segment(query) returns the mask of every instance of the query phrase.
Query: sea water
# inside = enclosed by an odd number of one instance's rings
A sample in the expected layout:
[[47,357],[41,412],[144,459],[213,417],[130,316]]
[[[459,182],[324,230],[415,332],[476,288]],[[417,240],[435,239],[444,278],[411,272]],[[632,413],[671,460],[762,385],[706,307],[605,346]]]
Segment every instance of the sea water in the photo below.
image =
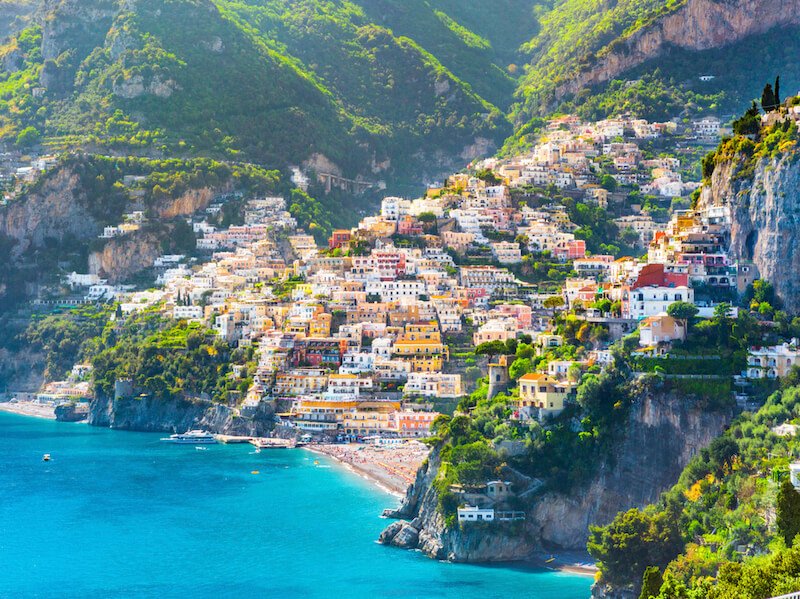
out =
[[[374,541],[388,521],[378,517],[383,508],[397,505],[399,500],[330,460],[299,449],[255,452],[250,445],[210,446],[206,449],[160,443],[158,434],[123,432],[0,413],[0,597],[156,597],[160,598],[279,597],[359,597],[504,598],[521,596],[537,599],[589,597],[590,578],[534,569],[440,563],[417,553],[381,546]],[[52,454],[49,463],[41,460],[44,453]]]

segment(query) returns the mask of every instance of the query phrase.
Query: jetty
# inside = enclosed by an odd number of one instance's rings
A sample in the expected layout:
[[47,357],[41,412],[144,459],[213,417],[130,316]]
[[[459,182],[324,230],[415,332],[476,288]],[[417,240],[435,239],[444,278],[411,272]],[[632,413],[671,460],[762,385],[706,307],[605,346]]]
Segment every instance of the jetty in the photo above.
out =
[[215,439],[219,442],[225,444],[237,444],[250,443],[253,437],[245,436],[238,436],[232,435],[216,434]]
[[294,448],[298,445],[294,440],[277,438],[244,436],[218,434],[214,436],[218,442],[225,444],[243,444],[248,443],[259,449],[281,449]]
[[285,439],[274,438],[253,437],[255,438],[251,438],[250,443],[259,449],[281,449],[294,448],[296,445],[294,441]]

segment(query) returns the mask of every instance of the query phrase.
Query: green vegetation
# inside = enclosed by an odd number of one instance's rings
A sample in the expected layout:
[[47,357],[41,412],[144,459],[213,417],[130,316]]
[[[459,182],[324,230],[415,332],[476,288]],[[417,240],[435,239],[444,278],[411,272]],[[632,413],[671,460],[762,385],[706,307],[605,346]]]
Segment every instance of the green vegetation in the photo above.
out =
[[[131,322],[127,324],[128,334],[118,336],[116,342],[109,340],[105,348],[93,357],[94,380],[97,391],[107,396],[113,396],[115,380],[131,378],[136,392],[148,394],[159,401],[177,397],[196,397],[205,396],[216,401],[227,401],[231,391],[246,392],[252,380],[244,378],[232,385],[230,375],[232,349],[214,333],[197,324],[163,322],[152,316],[144,316],[144,322]],[[134,326],[142,326],[136,334],[131,331]]]
[[64,314],[35,317],[31,320],[21,340],[28,344],[32,352],[41,352],[44,356],[44,376],[46,380],[61,380],[75,364],[87,359],[94,344],[92,340],[103,334],[112,312],[108,307],[95,307],[91,306],[71,310]]
[[[97,392],[113,398],[115,380],[132,379],[135,394],[145,393],[157,400],[204,398],[220,402],[242,399],[251,384],[255,368],[252,349],[234,350],[214,333],[198,324],[164,318],[157,310],[149,309],[126,318],[112,306],[78,308],[32,320],[27,330],[19,339],[36,352],[42,354],[45,365],[45,379],[50,380],[62,379],[76,361],[89,361],[94,366],[93,381]],[[233,377],[231,364],[241,364],[244,368],[239,377]]]
[[64,3],[53,6],[44,27],[58,21],[60,29],[47,33],[55,59],[44,61],[41,52],[42,30],[37,26],[25,30],[0,49],[0,73],[0,137],[29,146],[41,134],[46,142],[64,148],[89,143],[129,152],[168,152],[179,155],[210,155],[220,159],[243,158],[277,166],[300,163],[316,154],[327,157],[349,174],[369,174],[366,164],[391,159],[392,174],[407,174],[428,166],[426,156],[457,155],[478,136],[499,143],[511,130],[503,114],[510,104],[515,83],[505,66],[516,61],[517,47],[534,26],[531,0],[503,0],[508,26],[496,17],[495,8],[479,2],[376,2],[298,0],[294,2],[235,0],[143,0],[132,13],[110,8],[98,0],[89,0],[73,11]]
[[[526,475],[543,479],[547,488],[565,492],[588,480],[602,461],[610,456],[615,441],[623,434],[622,425],[626,421],[632,397],[631,389],[623,372],[613,368],[601,374],[587,374],[578,387],[576,400],[559,415],[542,423],[533,420],[521,421],[513,418],[518,389],[488,399],[486,381],[481,381],[476,391],[460,402],[453,418],[442,417],[436,424],[434,443],[438,445],[443,465],[435,482],[440,498],[440,508],[447,517],[453,517],[456,507],[455,498],[449,491],[451,484],[477,485],[501,474],[499,470],[507,464]],[[513,379],[543,367],[552,359],[574,359],[582,348],[569,345],[550,349],[542,355],[536,356],[529,338],[505,342],[491,342],[477,347],[476,354],[511,354],[515,357],[509,371]],[[511,457],[497,451],[496,446],[503,439],[524,443],[524,453]],[[580,378],[576,371],[572,379]]]
[[743,116],[733,122],[734,137],[723,139],[713,155],[708,155],[702,170],[710,175],[716,167],[722,164],[734,164],[733,180],[749,180],[753,178],[756,165],[760,159],[772,160],[787,156],[796,157],[799,135],[797,124],[792,120],[782,120],[766,126],[762,126],[760,112],[754,101]]
[[[788,477],[787,464],[799,448],[795,437],[781,437],[770,431],[772,427],[785,422],[796,422],[800,414],[800,387],[789,387],[773,394],[758,412],[742,414],[727,431],[688,464],[676,485],[655,505],[621,514],[608,526],[592,528],[588,549],[599,561],[604,580],[621,585],[640,580],[647,566],[656,566],[665,573],[659,597],[698,599],[708,597],[767,597],[797,589],[785,586],[787,573],[794,577],[800,572],[800,560],[794,557],[793,565],[785,571],[787,556],[794,556],[798,549],[786,550],[780,548],[791,543],[797,531],[800,497],[789,484],[779,482]],[[759,587],[746,587],[753,579],[741,576],[748,571],[766,573]],[[739,563],[747,552],[774,550],[774,555]],[[771,505],[777,508],[777,524],[772,524],[765,516]],[[733,581],[746,586],[736,588],[739,594],[733,592]]]
[[[742,110],[763,91],[752,77],[753,72],[767,73],[781,71],[791,90],[800,80],[800,73],[793,58],[800,47],[796,29],[787,28],[749,37],[727,46],[698,52],[672,47],[662,55],[634,67],[617,78],[591,89],[587,86],[554,102],[554,92],[557,86],[567,83],[579,73],[585,77],[611,53],[626,54],[627,40],[656,21],[685,5],[685,0],[626,0],[601,10],[585,0],[566,0],[541,17],[542,30],[524,49],[531,54],[531,67],[522,79],[517,95],[519,103],[515,108],[515,121],[521,125],[528,116],[545,114],[557,104],[562,111],[576,111],[587,119],[629,113],[640,117],[661,120],[683,113],[691,117],[706,112],[723,114]],[[699,75],[714,75],[713,80],[701,81]]]

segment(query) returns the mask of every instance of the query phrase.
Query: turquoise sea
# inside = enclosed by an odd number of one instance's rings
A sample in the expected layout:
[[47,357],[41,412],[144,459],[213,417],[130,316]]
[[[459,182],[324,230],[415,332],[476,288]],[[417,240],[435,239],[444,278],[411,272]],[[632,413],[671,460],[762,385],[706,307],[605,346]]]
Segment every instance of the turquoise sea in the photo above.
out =
[[[0,597],[146,597],[194,599],[232,597],[359,597],[504,598],[522,596],[533,599],[568,599],[589,597],[590,578],[514,567],[488,567],[439,563],[416,553],[381,546],[374,542],[386,521],[378,517],[382,509],[396,504],[397,499],[332,462],[300,450],[253,453],[250,446],[214,446],[205,451],[159,443],[159,435],[113,431],[0,413]],[[42,462],[43,453],[52,453],[51,462]]]

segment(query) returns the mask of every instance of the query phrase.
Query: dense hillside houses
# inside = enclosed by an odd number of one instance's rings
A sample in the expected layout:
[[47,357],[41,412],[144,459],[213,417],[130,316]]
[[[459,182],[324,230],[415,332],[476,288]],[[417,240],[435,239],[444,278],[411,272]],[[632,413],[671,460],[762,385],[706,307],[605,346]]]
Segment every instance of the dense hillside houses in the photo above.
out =
[[[155,308],[173,319],[202,323],[234,347],[252,349],[257,367],[245,400],[253,410],[263,401],[279,402],[281,425],[311,434],[347,436],[425,436],[443,401],[459,401],[476,385],[475,353],[501,354],[522,340],[530,344],[539,367],[520,373],[501,359],[497,390],[512,393],[516,421],[547,421],[573,402],[582,371],[609,363],[608,344],[638,329],[636,352],[662,353],[687,337],[687,321],[667,313],[674,304],[696,306],[699,316],[709,316],[731,293],[744,291],[758,273],[729,258],[725,240],[731,217],[723,209],[693,210],[687,207],[653,215],[641,210],[641,203],[658,204],[649,193],[685,199],[698,185],[684,180],[679,159],[666,153],[655,154],[647,144],[675,135],[676,125],[623,118],[585,124],[575,116],[551,120],[543,139],[524,156],[481,161],[418,198],[385,197],[377,215],[367,215],[354,228],[334,230],[324,248],[297,225],[280,196],[247,200],[241,223],[222,228],[209,222],[220,207],[215,204],[189,221],[198,239],[196,256],[163,255],[154,262],[159,288],[145,292],[110,286],[96,275],[70,274],[70,288],[116,297],[124,314]],[[748,377],[782,377],[788,369],[774,358],[793,349],[753,350]],[[629,245],[634,256],[625,256],[611,238],[602,244],[582,214],[594,208]],[[555,316],[568,313],[579,341],[565,342],[563,321],[555,331]],[[600,246],[612,253],[589,251]]]

